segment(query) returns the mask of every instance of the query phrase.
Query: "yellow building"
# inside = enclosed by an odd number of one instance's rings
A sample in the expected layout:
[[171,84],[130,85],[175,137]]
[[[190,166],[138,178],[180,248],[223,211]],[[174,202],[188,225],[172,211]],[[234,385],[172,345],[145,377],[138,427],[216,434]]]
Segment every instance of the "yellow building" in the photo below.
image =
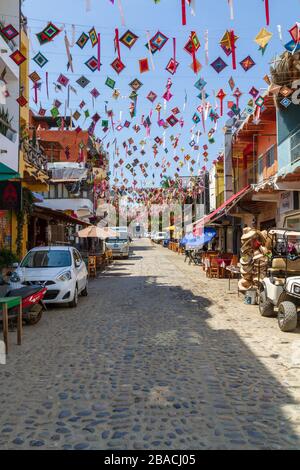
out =
[[48,190],[48,186],[47,159],[41,150],[36,145],[29,141],[29,106],[30,98],[29,65],[30,59],[29,40],[26,31],[26,19],[22,16],[21,23],[22,25],[20,35],[20,49],[22,53],[27,59],[20,67],[20,95],[24,96],[27,101],[27,105],[20,108],[20,142],[19,165],[19,173],[21,178],[23,193],[23,211],[18,217],[14,214],[12,220],[12,250],[19,253],[23,257],[27,250],[28,234],[27,206],[30,206],[34,200],[34,193],[41,193]]

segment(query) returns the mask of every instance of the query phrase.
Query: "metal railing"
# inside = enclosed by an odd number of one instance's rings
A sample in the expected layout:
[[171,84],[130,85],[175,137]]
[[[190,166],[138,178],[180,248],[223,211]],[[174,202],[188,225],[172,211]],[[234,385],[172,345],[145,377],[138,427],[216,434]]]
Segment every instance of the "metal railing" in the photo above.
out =
[[27,141],[23,141],[22,143],[21,141],[21,149],[24,153],[24,157],[27,162],[33,165],[39,170],[46,172],[47,172],[47,169],[48,161],[47,157],[42,150],[38,148],[33,146],[32,144]]

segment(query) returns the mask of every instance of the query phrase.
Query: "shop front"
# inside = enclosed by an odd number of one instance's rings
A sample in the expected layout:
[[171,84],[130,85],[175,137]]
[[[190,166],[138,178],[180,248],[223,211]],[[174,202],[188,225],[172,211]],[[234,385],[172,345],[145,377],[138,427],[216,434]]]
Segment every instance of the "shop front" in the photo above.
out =
[[78,241],[76,235],[79,229],[90,225],[90,224],[70,215],[60,211],[42,207],[35,205],[34,209],[31,215],[28,226],[28,245],[27,249],[29,250],[37,246],[44,245],[46,246],[56,244],[69,244],[76,245],[77,241]]

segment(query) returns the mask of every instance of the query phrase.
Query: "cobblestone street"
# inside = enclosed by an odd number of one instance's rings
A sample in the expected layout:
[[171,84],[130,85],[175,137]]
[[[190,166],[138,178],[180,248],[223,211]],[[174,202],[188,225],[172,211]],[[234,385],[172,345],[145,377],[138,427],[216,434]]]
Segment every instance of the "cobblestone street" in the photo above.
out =
[[236,280],[229,294],[227,280],[207,280],[201,268],[184,264],[184,257],[143,240],[134,244],[130,260],[119,260],[90,284],[89,297],[80,299],[78,309],[51,307],[36,327],[25,327],[22,347],[16,346],[15,334],[10,334],[10,352],[6,366],[0,366],[1,393],[0,414],[0,449],[169,449],[281,449],[300,448],[300,357],[296,354],[300,349],[299,328],[294,334],[280,333],[276,319],[260,318],[257,306],[245,306],[235,291]]

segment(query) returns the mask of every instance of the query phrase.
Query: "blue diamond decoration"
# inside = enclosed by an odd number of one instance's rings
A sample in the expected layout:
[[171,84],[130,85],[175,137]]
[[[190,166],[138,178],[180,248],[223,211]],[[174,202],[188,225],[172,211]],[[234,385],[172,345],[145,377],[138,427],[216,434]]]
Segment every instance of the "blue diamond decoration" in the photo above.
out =
[[227,65],[220,56],[215,61],[211,63],[211,65],[217,73],[221,73],[227,66]]
[[286,108],[288,108],[292,102],[291,101],[289,98],[285,98],[279,103],[281,104]]
[[48,60],[40,51],[33,59],[36,63],[38,65],[42,68],[48,63]]

